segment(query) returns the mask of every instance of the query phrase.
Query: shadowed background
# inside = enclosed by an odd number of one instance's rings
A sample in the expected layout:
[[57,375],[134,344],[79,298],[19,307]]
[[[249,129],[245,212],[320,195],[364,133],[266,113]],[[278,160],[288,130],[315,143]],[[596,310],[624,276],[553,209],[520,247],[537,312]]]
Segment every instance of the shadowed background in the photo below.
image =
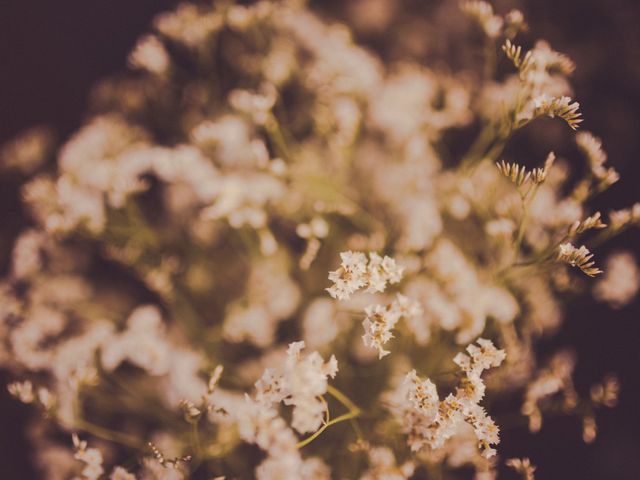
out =
[[[0,7],[0,144],[29,126],[43,124],[53,127],[59,139],[63,139],[82,123],[89,88],[102,77],[125,70],[127,54],[138,36],[147,29],[154,14],[177,4],[168,0],[2,0]],[[548,480],[572,478],[603,480],[636,480],[640,471],[640,381],[639,368],[640,305],[638,301],[619,311],[613,311],[588,298],[570,306],[560,334],[541,345],[541,356],[568,345],[578,353],[575,379],[578,390],[584,393],[607,372],[617,372],[623,385],[620,403],[616,409],[603,411],[598,415],[599,436],[593,445],[582,444],[580,421],[574,418],[547,419],[540,434],[530,435],[524,427],[504,429],[499,450],[502,458],[529,456],[538,467],[538,479]],[[547,39],[553,47],[574,59],[577,66],[572,82],[585,119],[584,128],[601,137],[612,166],[619,170],[622,180],[599,198],[593,208],[605,211],[626,206],[640,200],[637,184],[640,176],[640,3],[635,0],[538,0],[526,2],[504,1],[495,3],[500,12],[515,4],[522,9],[531,27],[531,37]],[[10,399],[3,387],[0,396],[2,427],[0,434],[0,479],[38,479],[32,468],[22,426],[31,411]],[[4,177],[0,182],[0,266],[5,270],[12,240],[25,221],[16,185]],[[608,251],[621,247],[639,252],[640,233],[632,230],[595,253],[602,260]],[[0,382],[3,386],[9,378],[0,373]],[[404,2],[405,7],[421,3],[414,0]],[[503,478],[516,478],[512,473]]]

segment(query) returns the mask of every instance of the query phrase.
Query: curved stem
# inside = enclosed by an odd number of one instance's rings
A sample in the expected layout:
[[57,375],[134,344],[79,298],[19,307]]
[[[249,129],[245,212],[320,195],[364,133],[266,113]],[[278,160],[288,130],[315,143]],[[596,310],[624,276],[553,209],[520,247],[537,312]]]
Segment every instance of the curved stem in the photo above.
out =
[[[327,392],[343,405],[350,411],[331,420],[329,420],[329,412],[327,408],[325,423],[314,433],[312,435],[301,441],[297,445],[298,449],[303,447],[309,444],[330,426],[347,420],[352,420],[361,414],[361,409],[351,400],[345,395],[333,386],[329,385],[327,387]],[[359,438],[361,437],[361,433],[358,428],[354,426],[354,428]]]
[[360,415],[361,411],[359,407],[345,395],[340,391],[334,387],[328,384],[327,388],[327,392],[351,411],[356,412]]
[[354,412],[349,412],[337,417],[325,424],[321,427],[313,434],[309,437],[302,441],[297,444],[297,448],[301,448],[312,442],[316,438],[325,430],[330,426],[343,421],[351,419],[359,415],[361,411],[356,411]]

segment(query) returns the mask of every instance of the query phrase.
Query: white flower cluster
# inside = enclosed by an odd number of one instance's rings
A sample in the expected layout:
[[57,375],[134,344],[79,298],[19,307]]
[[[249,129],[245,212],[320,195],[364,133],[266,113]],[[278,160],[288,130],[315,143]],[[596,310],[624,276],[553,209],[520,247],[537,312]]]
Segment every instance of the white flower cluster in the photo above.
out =
[[397,298],[390,304],[384,306],[378,304],[370,305],[365,308],[365,312],[366,316],[363,323],[365,333],[362,338],[364,343],[367,347],[376,348],[380,359],[391,352],[382,347],[393,337],[392,329],[402,317],[409,320],[422,314],[422,309],[418,302],[413,301],[401,294],[397,294]]
[[302,340],[289,345],[286,362],[282,371],[266,370],[262,378],[256,383],[256,398],[260,403],[271,404],[282,402],[293,407],[292,427],[301,433],[314,432],[320,427],[326,407],[319,397],[326,393],[328,377],[334,378],[338,370],[337,361],[334,355],[325,363],[318,352],[313,352],[303,356],[300,351],[306,346]]
[[297,448],[297,437],[278,413],[278,404],[293,405],[292,427],[300,433],[315,432],[321,425],[328,406],[320,399],[327,391],[327,380],[336,376],[338,368],[336,359],[332,356],[326,364],[316,351],[303,356],[301,352],[305,346],[303,341],[291,343],[287,351],[287,357],[282,368],[277,370],[267,369],[256,383],[256,392],[253,398],[246,396],[244,405],[237,410],[237,421],[241,437],[247,442],[254,443],[270,455],[257,467],[256,474],[257,478],[263,480],[273,480],[281,478],[297,478],[304,479],[329,478],[328,468],[317,459],[303,460]]
[[418,451],[427,446],[432,449],[440,448],[457,433],[462,424],[466,423],[472,427],[484,457],[489,458],[495,455],[496,451],[491,446],[499,443],[499,429],[483,408],[478,404],[484,396],[485,386],[480,376],[485,369],[500,366],[506,355],[504,351],[496,349],[490,340],[478,339],[478,345],[468,345],[467,350],[468,354],[460,353],[454,358],[454,362],[459,365],[464,374],[459,386],[454,394],[449,394],[444,400],[440,400],[436,387],[429,379],[423,380],[419,378],[415,370],[410,371],[397,389],[388,395],[389,405],[394,417],[403,423],[404,430],[408,435],[408,443],[413,451]]
[[[31,226],[21,234],[6,226],[16,240],[6,275],[0,281],[0,366],[18,376],[9,393],[47,413],[29,426],[38,468],[46,478],[71,478],[85,468],[88,476],[104,478],[100,454],[78,440],[74,451],[58,440],[77,430],[98,440],[105,459],[140,457],[133,474],[117,466],[110,480],[177,480],[186,476],[273,479],[406,479],[425,470],[473,467],[479,480],[492,478],[498,429],[480,404],[487,388],[493,396],[524,390],[523,410],[535,430],[558,400],[583,416],[585,439],[595,438],[594,407],[613,405],[618,385],[612,380],[592,390],[592,403],[580,403],[570,381],[572,359],[555,360],[547,370],[536,366],[535,340],[558,329],[563,316],[562,293],[573,289],[571,264],[590,276],[600,273],[585,245],[594,245],[640,222],[640,204],[603,215],[587,210],[587,201],[619,180],[597,138],[585,132],[575,138],[588,166],[580,179],[569,171],[570,162],[551,153],[540,167],[527,170],[528,152],[513,153],[508,142],[516,131],[533,144],[540,129],[519,130],[543,115],[560,117],[577,129],[581,119],[568,82],[574,63],[541,40],[527,53],[514,40],[526,26],[520,10],[503,15],[487,1],[469,0],[460,5],[474,23],[451,14],[452,2],[408,2],[406,12],[397,1],[330,2],[331,21],[323,20],[327,3],[295,0],[185,2],[158,16],[128,57],[134,73],[101,82],[91,97],[93,116],[55,151],[50,133],[35,128],[0,150],[0,181],[20,182]],[[618,307],[632,300],[640,283],[637,265],[628,255],[614,256],[593,295]],[[462,49],[451,69],[436,67],[446,44],[465,49],[459,39],[479,26],[488,52],[502,49],[516,70],[504,76],[494,60]],[[488,332],[504,345],[504,352],[481,338],[456,357],[459,383],[434,384],[443,361]],[[379,409],[386,402],[409,436],[410,449],[397,439],[398,429]],[[492,372],[499,381],[484,384],[483,371],[498,366],[508,352],[511,368]],[[336,356],[348,378],[339,386],[328,383],[337,372]],[[473,135],[477,135],[464,153],[451,141]],[[406,371],[405,380],[391,395],[381,391]],[[368,456],[368,463],[342,457],[347,452]],[[305,456],[309,443],[324,459]],[[391,338],[402,336],[401,348],[390,348]],[[339,253],[341,265],[326,275]]]
[[332,297],[341,300],[349,299],[352,294],[361,289],[374,293],[384,291],[388,282],[392,284],[399,283],[402,277],[403,268],[399,267],[393,259],[387,256],[383,257],[374,252],[369,252],[369,261],[364,253],[347,251],[340,254],[342,262],[339,269],[329,273],[329,279],[335,284],[326,289]]

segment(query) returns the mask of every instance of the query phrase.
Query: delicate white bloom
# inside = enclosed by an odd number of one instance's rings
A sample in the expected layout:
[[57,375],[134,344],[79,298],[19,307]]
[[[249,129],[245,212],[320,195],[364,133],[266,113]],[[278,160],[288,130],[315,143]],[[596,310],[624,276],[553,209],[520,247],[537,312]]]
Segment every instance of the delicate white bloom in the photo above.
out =
[[342,300],[348,299],[350,295],[366,285],[367,261],[365,253],[348,251],[340,254],[342,262],[339,269],[329,273],[329,280],[335,284],[327,290],[331,296],[337,299]]
[[448,395],[443,401],[439,399],[435,385],[429,379],[421,380],[413,369],[395,391],[387,394],[387,401],[394,416],[403,423],[404,430],[408,435],[408,443],[412,450],[418,451],[427,446],[433,449],[439,449],[452,437],[456,434],[461,424],[466,423],[471,426],[480,445],[483,457],[489,458],[495,454],[495,450],[490,446],[499,443],[498,428],[478,403],[483,397],[485,388],[480,376],[484,369],[499,366],[505,356],[504,351],[496,349],[490,340],[478,339],[479,346],[470,345],[466,348],[470,355],[458,354],[454,360],[462,369],[465,375],[455,393]]
[[370,305],[365,308],[365,312],[366,316],[363,323],[365,333],[362,338],[365,345],[368,347],[377,349],[380,359],[391,352],[384,349],[383,345],[389,341],[393,336],[392,330],[398,321],[402,318],[409,320],[422,315],[422,309],[419,303],[411,300],[402,294],[398,294],[395,300],[390,304],[385,306],[381,305]]
[[372,348],[376,348],[379,353],[379,359],[390,353],[389,351],[384,349],[382,346],[394,336],[391,331],[400,317],[397,312],[388,306],[376,305],[372,305],[365,309],[366,316],[363,323],[365,333],[362,338],[365,345]]
[[305,345],[304,341],[291,343],[287,351],[287,356],[284,366],[277,370],[267,369],[260,380],[256,384],[256,401],[267,406],[283,401],[287,405],[294,405],[292,425],[299,433],[313,432],[319,428],[322,422],[326,406],[317,398],[326,393],[327,389],[328,377],[334,378],[337,372],[337,361],[333,355],[326,364],[316,351],[303,356],[301,352]]
[[374,252],[370,253],[368,263],[364,253],[348,251],[340,254],[342,261],[340,268],[329,273],[329,280],[335,282],[333,286],[327,289],[331,296],[340,300],[348,299],[351,295],[361,288],[365,288],[370,292],[381,292],[385,290],[387,283],[399,283],[402,277],[403,268],[398,266],[394,260],[388,256],[382,257]]
[[490,340],[481,338],[477,340],[477,345],[471,344],[466,348],[468,355],[461,352],[457,354],[453,361],[465,372],[470,375],[479,375],[485,370],[494,367],[498,367],[506,357],[506,353],[502,350],[497,349]]

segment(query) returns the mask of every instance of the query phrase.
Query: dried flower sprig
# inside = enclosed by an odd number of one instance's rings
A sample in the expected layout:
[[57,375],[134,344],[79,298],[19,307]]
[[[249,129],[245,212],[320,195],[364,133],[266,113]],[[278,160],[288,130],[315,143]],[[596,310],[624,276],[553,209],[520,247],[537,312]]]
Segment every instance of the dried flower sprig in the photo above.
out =
[[510,39],[506,39],[502,49],[507,57],[520,72],[521,74],[529,68],[529,64],[532,58],[532,52],[528,51],[523,57],[522,54],[522,46],[516,46]]
[[574,101],[569,97],[565,96],[559,97],[549,97],[545,93],[533,99],[535,109],[534,116],[548,116],[552,118],[557,117],[561,118],[566,121],[569,126],[574,130],[578,129],[579,125],[583,120],[579,111],[580,104]]
[[495,165],[502,175],[506,177],[517,186],[519,187],[526,183],[531,177],[531,172],[528,172],[525,167],[515,163],[508,163],[503,160]]
[[557,257],[557,261],[565,263],[578,268],[587,275],[592,277],[602,273],[602,270],[594,266],[596,262],[592,260],[593,255],[584,245],[579,248],[574,247],[571,243],[563,243],[558,248]]
[[507,460],[506,460],[505,464],[520,474],[523,480],[535,480],[534,471],[535,473],[536,468],[531,462],[529,458],[512,458]]
[[594,229],[602,229],[607,227],[607,225],[601,221],[601,212],[597,212],[592,215],[588,217],[584,220],[575,222],[569,227],[568,232],[568,236],[572,237],[576,235],[580,234],[586,231]]

